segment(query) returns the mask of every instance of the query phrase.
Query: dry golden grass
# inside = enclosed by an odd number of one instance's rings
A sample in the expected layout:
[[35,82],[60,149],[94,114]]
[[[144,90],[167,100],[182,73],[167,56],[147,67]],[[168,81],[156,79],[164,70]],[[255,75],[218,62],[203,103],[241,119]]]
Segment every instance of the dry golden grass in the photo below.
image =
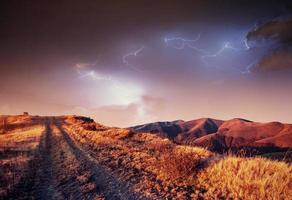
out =
[[292,196],[292,166],[283,162],[272,161],[261,158],[241,158],[230,156],[226,158],[200,172],[198,176],[199,183],[208,190],[208,197],[216,196],[219,197],[221,196],[226,198],[251,200],[264,199],[268,200],[277,199],[290,199]]
[[19,129],[8,132],[6,134],[0,135],[0,149],[4,150],[8,148],[14,149],[31,150],[35,149],[39,142],[41,134],[42,134],[44,130],[44,126],[42,125],[37,125],[32,127],[23,129],[21,130]]
[[157,163],[157,167],[160,171],[159,178],[171,181],[177,181],[177,179],[184,181],[192,181],[197,172],[200,168],[200,165],[202,165],[204,160],[213,155],[206,150],[201,148],[182,146],[177,146],[174,148],[169,148],[167,147],[161,150],[161,155]]
[[[155,135],[146,133],[133,134],[131,131],[124,129],[110,129],[102,131],[88,131],[78,126],[67,126],[66,128],[72,137],[87,149],[92,152],[93,151],[96,158],[99,162],[113,172],[124,181],[136,182],[133,186],[134,190],[141,193],[150,198],[155,199],[168,196],[171,190],[179,188],[193,187],[185,184],[183,180],[174,180],[174,178],[169,178],[168,174],[160,173],[166,171],[166,169],[162,169],[159,163],[164,155],[170,155],[164,152],[172,149],[176,152],[184,154],[185,153],[194,153],[192,149],[196,149],[201,152],[204,150],[198,148],[178,146],[174,145],[171,141],[163,139]],[[176,191],[168,197],[177,198],[184,192]]]
[[222,156],[214,154],[205,149],[195,147],[176,145],[170,141],[148,133],[140,133],[134,134],[127,130],[123,129],[108,129],[101,131],[88,131],[79,126],[74,124],[66,127],[71,136],[77,141],[86,149],[93,152],[99,162],[113,172],[124,181],[133,183],[133,188],[137,191],[152,199],[217,199],[245,199],[249,200],[268,199],[290,199],[292,187],[292,167],[288,163],[273,161],[261,158],[244,158],[233,156]]
[[29,172],[27,171],[29,162],[32,158],[33,151],[36,149],[39,144],[40,138],[44,130],[44,125],[36,125],[34,126],[26,127],[22,129],[18,128],[12,130],[0,135],[0,199],[4,195],[16,185],[18,184],[21,179]]
[[4,194],[5,196],[6,192],[10,190],[18,183],[25,173],[27,173],[26,169],[29,161],[30,161],[31,157],[27,155],[18,155],[20,156],[9,157],[11,158],[0,159],[0,170],[1,168],[0,177],[0,199]]
[[38,125],[43,123],[45,118],[40,117],[36,116],[23,115],[9,116],[1,116],[0,114],[0,134],[6,134],[10,132],[11,131],[20,131],[20,132],[26,129],[26,130],[31,128],[33,126]]

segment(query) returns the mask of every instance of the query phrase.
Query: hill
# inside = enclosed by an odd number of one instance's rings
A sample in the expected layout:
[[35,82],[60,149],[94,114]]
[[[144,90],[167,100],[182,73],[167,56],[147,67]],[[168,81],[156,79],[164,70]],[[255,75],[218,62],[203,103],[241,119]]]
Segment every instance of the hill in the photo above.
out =
[[292,147],[292,124],[283,124],[279,122],[263,123],[254,122],[243,119],[234,119],[225,121],[207,118],[203,118],[197,120],[187,121],[159,122],[151,123],[128,128],[135,132],[148,132],[153,133],[165,138],[168,138],[179,144],[185,144],[206,147],[212,151],[221,152],[225,152],[229,150],[239,150],[243,149],[248,150],[255,150],[260,153],[278,151],[286,151],[287,149]]
[[[0,136],[0,199],[88,199],[92,200],[109,199],[213,199],[289,199],[292,194],[292,168],[290,164],[282,161],[275,161],[264,158],[248,158],[231,155],[222,155],[211,152],[203,148],[186,145],[179,145],[171,140],[152,133],[136,133],[128,129],[108,127],[95,122],[90,118],[75,116],[41,117],[35,116],[5,116],[5,127]],[[205,128],[215,126],[210,120],[205,119],[186,123],[181,121],[177,122],[181,127],[189,130],[190,135],[201,138],[210,135]],[[217,120],[218,125],[222,122]]]

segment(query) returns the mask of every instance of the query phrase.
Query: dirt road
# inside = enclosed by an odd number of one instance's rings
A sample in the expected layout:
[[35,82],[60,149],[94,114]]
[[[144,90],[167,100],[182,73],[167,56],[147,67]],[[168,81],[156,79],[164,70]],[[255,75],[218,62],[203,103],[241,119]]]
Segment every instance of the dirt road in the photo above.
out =
[[38,150],[35,154],[34,159],[30,162],[27,176],[23,178],[15,189],[16,190],[10,192],[5,199],[42,199],[46,200],[55,199],[109,199],[117,200],[122,199],[128,200],[135,199],[146,199],[131,190],[130,186],[117,180],[114,176],[109,173],[102,167],[98,165],[94,158],[89,155],[86,151],[78,146],[63,128],[61,122],[53,118],[48,118],[45,123],[46,128],[42,136]]

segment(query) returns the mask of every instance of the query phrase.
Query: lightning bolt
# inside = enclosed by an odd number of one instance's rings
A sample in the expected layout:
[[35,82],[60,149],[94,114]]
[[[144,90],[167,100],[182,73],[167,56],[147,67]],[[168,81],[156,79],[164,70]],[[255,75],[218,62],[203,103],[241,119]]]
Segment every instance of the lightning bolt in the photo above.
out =
[[[185,48],[186,47],[193,49],[198,52],[203,54],[207,54],[208,52],[206,50],[199,48],[198,47],[194,45],[197,41],[199,41],[201,37],[201,33],[194,39],[185,39],[181,37],[169,37],[171,38],[165,37],[164,39],[164,43],[165,41],[166,45],[176,49],[181,50]],[[173,43],[170,43],[171,42]]]
[[243,74],[250,74],[251,72],[251,68],[253,68],[256,64],[256,62],[257,64],[259,60],[258,59],[252,62],[247,66],[246,66],[245,70],[243,70],[239,71]]
[[244,43],[246,50],[249,50],[250,49],[250,45],[249,47],[247,39],[242,40],[244,41]]
[[88,70],[89,66],[90,67],[96,66],[96,63],[93,64],[89,63],[79,63],[75,65],[76,72],[77,72],[79,76],[77,76],[81,79],[87,78],[91,78],[93,80],[100,80],[107,81],[111,81],[114,79],[111,76],[103,75],[99,73],[94,70]]
[[[199,53],[200,53],[201,57],[200,55],[201,60],[206,66],[220,68],[217,66],[212,65],[208,62],[209,58],[215,58],[220,56],[224,51],[228,49],[234,51],[247,51],[251,48],[248,44],[247,39],[242,40],[243,46],[245,47],[239,48],[232,46],[230,42],[225,42],[223,46],[218,50],[214,53],[212,53],[204,49],[198,47],[196,44],[200,39],[201,38],[201,34],[197,34],[199,35],[194,39],[187,39],[180,37],[164,38],[164,42],[165,42],[167,46],[169,46],[178,50],[182,50],[186,48],[189,48],[194,50]],[[254,62],[244,68],[247,69],[242,71],[235,68],[237,71],[243,74],[250,73],[250,69],[254,63]]]
[[130,52],[126,54],[122,57],[123,64],[133,70],[141,72],[142,71],[144,71],[140,69],[131,64],[128,60],[129,57],[134,57],[132,56],[136,57],[143,51],[145,47],[143,46],[139,47],[141,48],[134,50],[136,51]]
[[233,46],[232,46],[230,42],[225,42],[222,48],[220,49],[216,52],[212,54],[202,55],[201,58],[204,63],[209,66],[210,66],[207,60],[207,58],[217,57],[221,55],[225,50],[229,49],[233,51],[246,51],[250,49],[250,48],[245,40],[244,43],[245,47],[243,48],[237,48]]

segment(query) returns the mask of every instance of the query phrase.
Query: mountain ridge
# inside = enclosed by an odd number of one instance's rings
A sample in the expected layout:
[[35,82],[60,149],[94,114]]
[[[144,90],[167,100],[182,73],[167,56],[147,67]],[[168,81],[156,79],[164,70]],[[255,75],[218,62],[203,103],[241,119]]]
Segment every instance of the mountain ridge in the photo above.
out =
[[266,152],[266,149],[286,149],[292,147],[292,124],[287,124],[279,122],[269,122],[265,123],[255,122],[240,118],[235,118],[228,120],[221,120],[209,118],[202,118],[188,121],[178,120],[170,122],[159,122],[149,123],[128,128],[135,132],[149,132],[172,140],[177,143],[204,147],[214,151],[221,152],[227,151],[231,149],[244,149],[251,148]]

